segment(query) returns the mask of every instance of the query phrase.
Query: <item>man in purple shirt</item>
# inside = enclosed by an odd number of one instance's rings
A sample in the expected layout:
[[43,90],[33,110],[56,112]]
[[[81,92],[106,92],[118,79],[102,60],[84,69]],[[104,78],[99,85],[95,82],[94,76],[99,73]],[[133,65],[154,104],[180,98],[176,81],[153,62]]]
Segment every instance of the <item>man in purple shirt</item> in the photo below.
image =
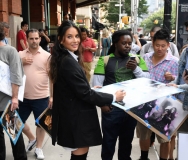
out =
[[[150,78],[151,79],[164,83],[168,83],[174,80],[176,77],[178,73],[178,58],[175,57],[171,54],[167,52],[167,50],[169,46],[170,35],[169,34],[166,30],[162,29],[158,31],[157,31],[153,39],[153,44],[154,52],[149,53],[145,54],[144,58],[146,62],[148,69],[149,72],[144,72],[137,66],[133,73],[134,73],[137,78],[142,77]],[[150,145],[150,138],[152,131],[140,123],[138,121],[137,126],[137,135],[140,139],[141,155],[140,160],[148,160],[148,153]],[[170,149],[170,142],[165,140],[158,136],[157,137],[157,138],[160,144],[160,160],[167,160],[168,158],[169,153]]]

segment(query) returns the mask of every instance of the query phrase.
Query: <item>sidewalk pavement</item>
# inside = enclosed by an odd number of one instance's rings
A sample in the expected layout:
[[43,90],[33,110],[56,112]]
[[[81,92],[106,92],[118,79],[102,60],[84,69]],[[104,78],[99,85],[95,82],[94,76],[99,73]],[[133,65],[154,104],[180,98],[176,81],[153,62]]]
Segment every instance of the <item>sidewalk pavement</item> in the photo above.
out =
[[[43,144],[43,150],[45,158],[45,160],[70,160],[70,155],[71,155],[70,151],[67,151],[60,146],[57,145],[55,146],[52,145],[51,139],[46,133],[45,138]],[[99,160],[102,158],[100,157],[101,151],[101,146],[95,146],[97,147],[92,147],[90,148],[87,160]],[[138,138],[134,137],[132,149],[132,156],[131,154],[132,160],[136,160],[138,159],[140,155],[140,151],[139,147]],[[9,139],[6,133],[5,132],[6,137],[5,139],[7,156],[6,159],[9,160],[13,160],[12,151]],[[35,134],[35,127],[33,114],[32,113],[27,122],[31,129],[33,134]],[[155,152],[153,148],[150,148],[149,155],[150,160],[157,160],[157,158]],[[28,157],[28,160],[36,160],[36,158],[34,154],[34,148],[33,150],[27,153]],[[113,160],[118,160],[117,156],[118,146],[117,144],[116,147],[115,152]],[[27,145],[28,141],[27,137],[23,134],[24,138],[25,145]],[[99,120],[101,120],[101,117],[100,108],[96,109],[98,110]]]
[[[70,155],[71,155],[70,151],[67,151],[60,146],[56,145],[57,146],[52,146],[51,138],[46,134],[45,137],[43,144],[43,150],[45,158],[45,160],[70,160]],[[95,146],[97,147],[92,147],[90,148],[87,160],[100,160],[101,158],[100,153],[101,155],[101,146]],[[137,160],[140,156],[140,150],[138,137],[137,139],[135,134],[132,145],[132,155],[131,153],[132,160]],[[6,153],[7,157],[5,158],[8,160],[13,160],[12,151],[9,139],[5,132]],[[155,150],[153,147],[150,148],[149,155],[150,160],[158,160],[157,156],[156,151],[157,150],[158,151],[159,146],[157,142],[155,142],[156,146],[157,149]],[[34,135],[35,133],[35,127],[33,114],[32,113],[27,121],[27,122],[30,127]],[[28,160],[36,160],[36,158],[34,154],[34,148],[33,150],[27,153],[28,157]],[[118,141],[117,143],[113,160],[118,160],[117,156],[118,146]],[[99,119],[101,122],[101,113],[100,108],[97,108],[98,112]],[[28,141],[27,137],[23,134],[25,143],[26,146],[28,142]],[[96,63],[98,59],[99,58],[95,58],[94,61],[93,65],[93,69],[94,69]],[[93,70],[92,71],[93,74]]]

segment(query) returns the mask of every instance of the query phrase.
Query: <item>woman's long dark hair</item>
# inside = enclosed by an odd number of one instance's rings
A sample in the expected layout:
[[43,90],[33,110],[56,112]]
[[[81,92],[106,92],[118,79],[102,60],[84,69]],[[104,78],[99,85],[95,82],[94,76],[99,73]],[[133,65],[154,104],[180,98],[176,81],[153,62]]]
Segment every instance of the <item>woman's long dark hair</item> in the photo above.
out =
[[[50,80],[54,83],[55,83],[57,76],[59,60],[60,62],[63,55],[64,56],[68,55],[68,51],[66,49],[61,43],[66,32],[69,28],[74,27],[78,32],[80,38],[81,38],[81,34],[79,29],[73,22],[69,21],[63,21],[63,22],[59,28],[58,28],[57,32],[58,32],[55,44],[53,48],[52,54],[49,59],[49,68],[50,66],[49,74]],[[81,54],[80,49],[78,49],[78,50],[74,52],[78,57],[78,61],[82,68],[84,69],[84,67]],[[80,48],[81,47],[81,43],[80,41],[79,48]]]
[[109,50],[108,49],[108,54],[106,55],[108,55],[115,52],[115,44],[119,41],[121,36],[128,35],[130,36],[133,41],[133,37],[130,31],[128,30],[120,30],[115,32],[114,32],[112,36],[112,44]]

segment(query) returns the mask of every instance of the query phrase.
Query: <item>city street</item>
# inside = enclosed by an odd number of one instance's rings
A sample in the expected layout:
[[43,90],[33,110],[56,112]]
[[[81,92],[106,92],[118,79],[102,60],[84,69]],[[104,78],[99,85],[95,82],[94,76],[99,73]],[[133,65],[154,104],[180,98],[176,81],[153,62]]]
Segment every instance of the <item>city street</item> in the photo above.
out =
[[[53,160],[51,159],[58,160],[69,160],[71,155],[70,151],[67,151],[61,147],[57,145],[56,146],[52,146],[51,142],[51,138],[46,134],[45,139],[43,145],[43,151],[45,156],[45,160]],[[88,158],[86,159],[91,160],[100,160],[101,158],[100,159],[101,146],[97,146],[95,147],[91,147],[89,151]],[[133,142],[132,155],[131,154],[132,160],[136,160],[139,158],[140,154],[140,150],[138,138],[136,138],[136,134],[135,134]],[[5,132],[6,138],[6,142],[7,156],[7,160],[13,160],[12,152],[10,142]],[[151,147],[149,152],[149,156],[150,160],[157,160],[157,156],[154,147]],[[31,128],[34,134],[35,132],[35,128],[33,114],[29,117],[29,118],[27,122]],[[30,152],[28,152],[28,160],[35,160],[36,158],[34,155],[34,149]],[[113,160],[118,160],[117,156],[118,146],[117,144],[116,148],[116,152],[114,156]],[[101,113],[100,108],[97,108],[98,112],[99,119],[101,122]],[[24,134],[24,138],[25,144],[26,146],[28,142],[28,140]],[[94,67],[98,59],[99,58],[95,58],[94,61],[93,65],[93,69],[94,69]],[[157,151],[159,146],[157,142],[155,142],[155,147],[156,145]],[[93,70],[92,69],[92,74],[93,72]]]
[[[45,160],[70,160],[70,155],[71,155],[70,151],[67,151],[61,147],[57,145],[55,146],[53,146],[51,142],[51,138],[46,134],[45,139],[43,145],[43,151],[45,156]],[[100,160],[101,158],[100,159],[101,146],[96,146],[98,147],[92,147],[90,148],[87,160]],[[140,151],[138,141],[138,137],[137,139],[135,135],[133,142],[132,156],[131,154],[131,156],[133,160],[137,160],[138,159],[140,155]],[[6,138],[6,142],[7,156],[7,160],[13,160],[12,152],[10,142],[5,132]],[[33,132],[34,134],[35,132],[35,128],[33,114],[32,114],[27,121]],[[150,160],[157,160],[156,154],[153,148],[150,148],[149,156]],[[28,152],[28,160],[36,160],[36,158],[34,155],[34,148],[32,151]],[[114,156],[113,160],[118,160],[117,157],[118,146],[116,146],[116,152]],[[27,137],[24,135],[25,146],[26,144],[27,146],[28,141]],[[98,113],[100,121],[101,120],[100,109],[99,107],[98,109]],[[156,143],[157,145],[157,142]]]

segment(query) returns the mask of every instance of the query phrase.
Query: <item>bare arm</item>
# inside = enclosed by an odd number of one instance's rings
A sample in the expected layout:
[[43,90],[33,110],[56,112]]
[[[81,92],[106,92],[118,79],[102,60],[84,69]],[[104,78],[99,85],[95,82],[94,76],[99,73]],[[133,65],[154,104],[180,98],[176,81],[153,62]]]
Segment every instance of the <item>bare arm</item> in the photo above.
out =
[[89,51],[94,52],[97,50],[96,46],[94,41],[92,39],[92,45],[90,49],[89,50]]
[[50,42],[50,40],[48,36],[42,31],[41,33],[45,38],[48,43]]
[[136,44],[140,47],[141,50],[142,47],[138,37],[138,35],[134,35],[134,39],[136,40]]
[[27,48],[27,43],[25,46],[24,41],[25,40],[21,39],[20,42],[21,45],[24,50]]
[[90,48],[91,53],[92,52],[95,52],[96,50],[96,48]]
[[18,108],[18,96],[19,86],[15,84],[10,85],[12,86],[12,98],[11,111],[12,111]]

